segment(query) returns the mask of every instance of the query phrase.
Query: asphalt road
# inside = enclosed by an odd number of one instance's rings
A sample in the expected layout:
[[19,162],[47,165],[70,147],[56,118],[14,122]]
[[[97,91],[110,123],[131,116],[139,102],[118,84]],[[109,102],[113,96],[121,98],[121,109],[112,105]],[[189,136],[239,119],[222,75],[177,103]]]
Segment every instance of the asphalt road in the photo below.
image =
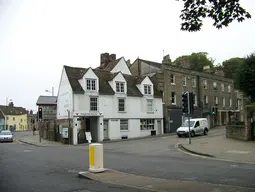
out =
[[[150,139],[129,141],[104,144],[105,154],[104,152],[105,163],[105,167],[139,175],[150,176],[169,179],[180,180],[186,180],[199,182],[240,186],[255,189],[255,181],[254,177],[255,171],[255,165],[249,164],[233,163],[199,158],[187,155],[180,152],[175,149],[175,143],[180,140],[174,136],[165,137]],[[69,192],[86,190],[93,191],[125,191],[117,187],[97,183],[90,181],[77,179],[77,172],[87,170],[88,168],[88,146],[52,147],[37,147],[28,145],[14,144],[0,144],[0,170],[4,176],[0,178],[3,191],[31,191],[35,192],[40,191]],[[10,190],[3,189],[9,186]],[[194,141],[200,137],[193,138]],[[129,191],[136,191],[129,189],[125,189]],[[184,140],[188,139],[180,138]]]
[[[141,190],[104,184],[96,182],[77,178],[77,170],[73,167],[66,164],[66,159],[62,164],[61,159],[65,159],[65,154],[62,152],[54,154],[54,150],[43,149],[26,145],[14,144],[0,144],[0,191],[3,192],[117,192],[121,191],[126,192],[137,192]],[[75,162],[76,157],[74,157],[73,162]],[[61,157],[55,158],[60,155]]]

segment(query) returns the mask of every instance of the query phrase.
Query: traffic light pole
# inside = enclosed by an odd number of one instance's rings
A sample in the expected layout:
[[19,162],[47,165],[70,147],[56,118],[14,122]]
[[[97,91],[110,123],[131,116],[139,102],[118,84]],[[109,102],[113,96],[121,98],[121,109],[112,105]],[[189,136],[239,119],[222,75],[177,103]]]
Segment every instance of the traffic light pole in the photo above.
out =
[[189,133],[189,144],[191,144],[191,138],[190,125],[190,112],[191,114],[190,105],[190,98],[191,100],[190,95],[188,91],[188,119]]

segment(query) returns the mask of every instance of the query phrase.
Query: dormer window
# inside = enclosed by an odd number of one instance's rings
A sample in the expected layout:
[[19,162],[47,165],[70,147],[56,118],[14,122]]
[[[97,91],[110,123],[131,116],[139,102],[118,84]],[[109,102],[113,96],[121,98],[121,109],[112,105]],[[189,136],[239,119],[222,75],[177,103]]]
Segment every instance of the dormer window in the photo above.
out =
[[116,92],[119,93],[124,93],[124,82],[116,82]]
[[151,85],[144,85],[144,94],[147,95],[151,95]]
[[95,91],[96,89],[96,79],[87,79],[86,82],[86,89],[90,91]]

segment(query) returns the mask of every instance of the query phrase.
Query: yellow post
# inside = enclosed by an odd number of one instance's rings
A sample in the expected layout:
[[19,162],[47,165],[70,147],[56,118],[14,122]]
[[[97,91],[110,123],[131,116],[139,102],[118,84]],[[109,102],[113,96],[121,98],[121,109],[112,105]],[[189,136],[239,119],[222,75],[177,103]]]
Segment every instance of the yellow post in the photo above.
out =
[[88,147],[90,148],[89,152],[90,151],[89,155],[90,159],[90,167],[94,167],[95,165],[95,147],[93,146]]

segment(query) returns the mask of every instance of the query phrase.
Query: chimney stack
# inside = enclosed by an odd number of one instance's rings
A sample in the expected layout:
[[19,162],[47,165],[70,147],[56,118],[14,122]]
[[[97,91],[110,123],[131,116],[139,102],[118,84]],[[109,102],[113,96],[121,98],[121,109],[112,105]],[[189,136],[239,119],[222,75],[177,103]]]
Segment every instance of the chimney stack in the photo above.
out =
[[100,68],[104,68],[111,62],[116,60],[116,54],[112,54],[110,56],[109,53],[102,53],[100,57]]

